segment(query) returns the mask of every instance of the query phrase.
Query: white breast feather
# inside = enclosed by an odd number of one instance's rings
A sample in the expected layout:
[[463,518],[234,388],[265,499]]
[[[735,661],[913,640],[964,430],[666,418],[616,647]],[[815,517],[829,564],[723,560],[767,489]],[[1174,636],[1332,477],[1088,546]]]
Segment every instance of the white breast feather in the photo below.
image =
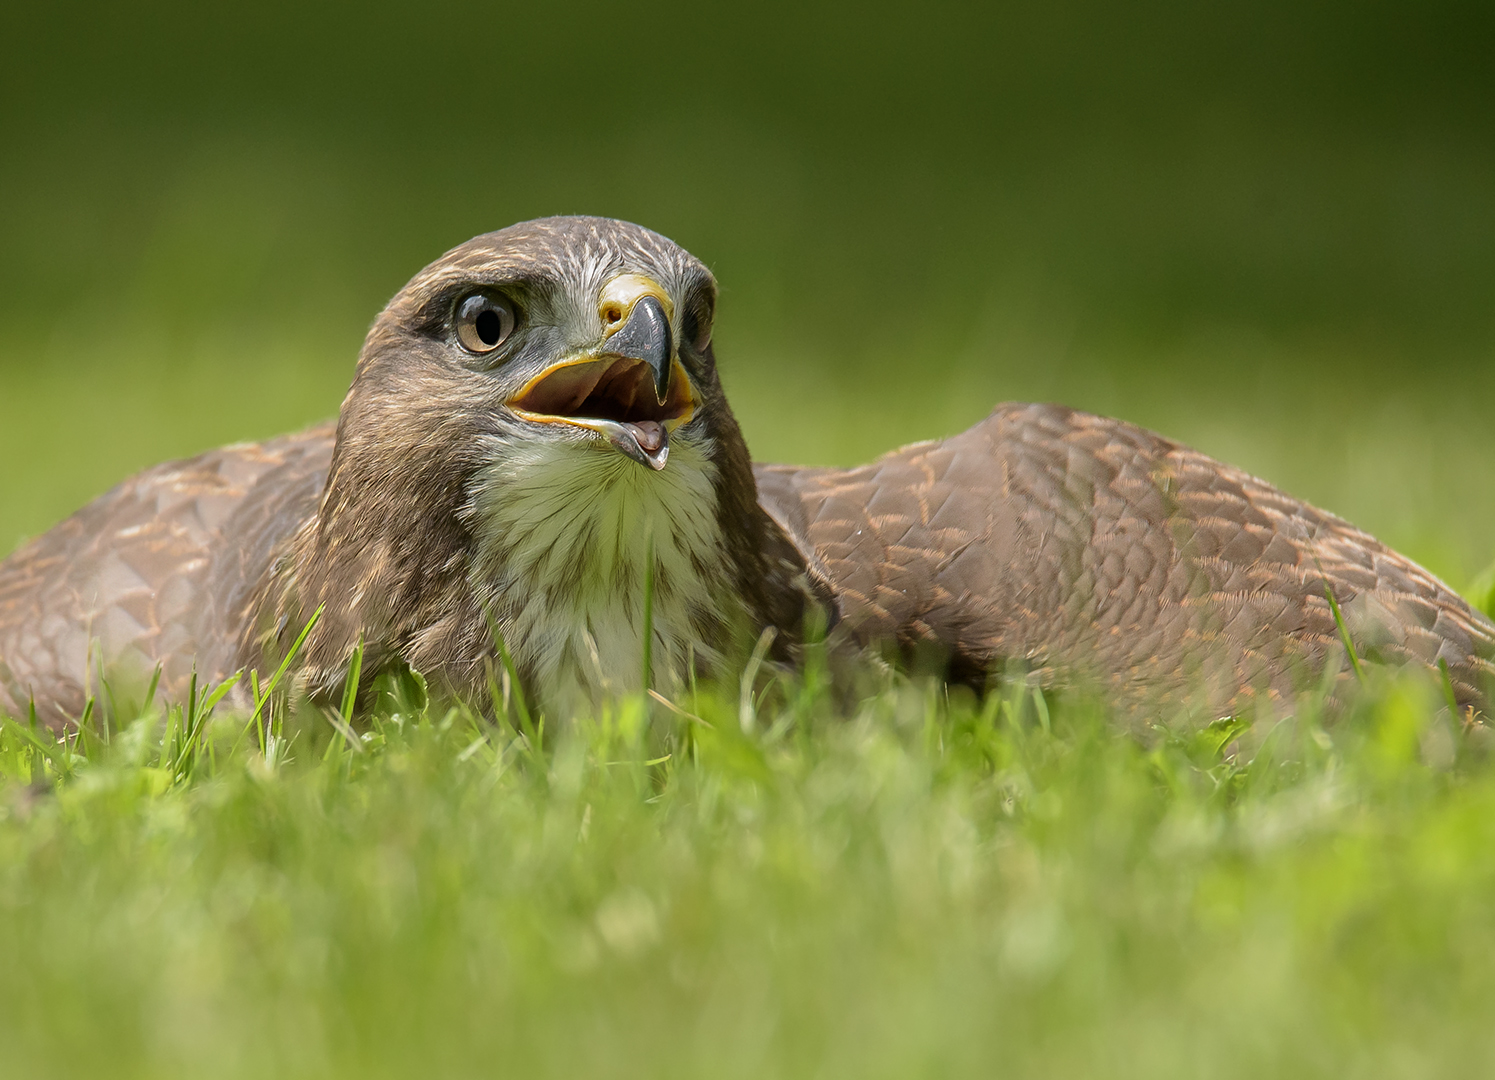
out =
[[553,718],[586,706],[604,694],[637,691],[641,682],[645,563],[652,536],[654,559],[652,682],[667,689],[685,676],[692,656],[709,662],[712,657],[703,642],[731,588],[717,517],[715,468],[702,444],[673,438],[667,468],[654,472],[598,441],[563,443],[493,440],[490,461],[473,490],[471,511],[478,550],[473,585],[492,611],[514,660],[535,676],[536,689]]

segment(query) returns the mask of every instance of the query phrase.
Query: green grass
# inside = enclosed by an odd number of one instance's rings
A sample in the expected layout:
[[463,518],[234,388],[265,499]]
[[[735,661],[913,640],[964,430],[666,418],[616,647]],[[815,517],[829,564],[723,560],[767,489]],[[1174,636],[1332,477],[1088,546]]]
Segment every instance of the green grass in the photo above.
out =
[[503,713],[430,704],[416,679],[385,680],[363,735],[308,709],[261,723],[224,715],[118,717],[96,708],[83,735],[57,745],[12,721],[0,738],[0,1073],[18,1076],[1109,1076],[1487,1076],[1495,1061],[1490,1009],[1495,1003],[1495,769],[1480,727],[1464,732],[1438,712],[1437,688],[1371,677],[1372,690],[1326,730],[1308,699],[1296,720],[1121,733],[1097,704],[1000,687],[984,699],[875,671],[859,696],[830,691],[814,666],[803,677],[762,677],[753,696],[728,685],[673,704],[620,701],[587,721],[542,730]]

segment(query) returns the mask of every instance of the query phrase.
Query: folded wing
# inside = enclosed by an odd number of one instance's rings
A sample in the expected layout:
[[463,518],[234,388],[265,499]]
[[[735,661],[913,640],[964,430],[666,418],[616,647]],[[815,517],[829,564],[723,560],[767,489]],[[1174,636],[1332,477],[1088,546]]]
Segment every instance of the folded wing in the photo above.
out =
[[1352,677],[1328,594],[1334,595],[1359,655],[1390,664],[1446,665],[1459,702],[1483,707],[1495,652],[1495,626],[1427,571],[1337,517],[1290,497],[1261,481],[1136,426],[1055,406],[1006,404],[972,429],[946,440],[908,446],[861,468],[846,470],[759,466],[760,500],[802,547],[819,559],[834,585],[843,622],[859,640],[946,650],[957,671],[975,679],[1016,663],[1043,681],[1094,679],[1120,704],[1136,710],[1170,701],[1217,714],[1247,708],[1259,695],[1280,702],[1319,679],[1330,665],[1342,680]]
[[188,460],[159,465],[127,480],[0,563],[0,711],[22,716],[34,699],[40,720],[54,726],[81,713],[88,693],[99,691],[101,674],[122,694],[143,690],[158,664],[163,664],[162,689],[182,697],[194,666],[203,680],[218,680],[231,673],[247,592],[265,571],[275,545],[315,510],[331,455],[334,429],[326,426],[262,443],[228,446]]

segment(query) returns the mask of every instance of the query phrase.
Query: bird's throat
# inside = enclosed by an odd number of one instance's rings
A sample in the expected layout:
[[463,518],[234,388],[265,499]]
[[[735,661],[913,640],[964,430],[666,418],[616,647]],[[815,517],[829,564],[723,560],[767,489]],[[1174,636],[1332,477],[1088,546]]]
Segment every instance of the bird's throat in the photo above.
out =
[[476,543],[472,585],[492,615],[512,653],[554,715],[613,693],[636,692],[642,680],[646,577],[652,587],[652,683],[664,687],[685,676],[693,663],[712,659],[733,580],[719,526],[716,468],[703,441],[674,438],[667,470],[644,469],[603,442],[524,442],[495,438],[487,446],[489,461],[474,481],[467,513]]

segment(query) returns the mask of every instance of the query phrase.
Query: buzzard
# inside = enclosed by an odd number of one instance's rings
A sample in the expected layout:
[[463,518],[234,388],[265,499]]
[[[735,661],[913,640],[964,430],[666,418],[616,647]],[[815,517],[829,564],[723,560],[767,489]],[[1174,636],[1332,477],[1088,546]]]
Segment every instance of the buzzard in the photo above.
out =
[[1495,627],[1431,574],[1347,523],[1197,452],[1132,425],[1051,405],[1007,404],[956,437],[904,447],[855,470],[754,465],[718,380],[711,338],[717,286],[706,267],[668,239],[635,225],[601,218],[559,217],[522,223],[460,245],[420,272],[384,309],[369,332],[336,424],[166,464],[134,476],[0,563],[0,710],[19,716],[31,705],[53,727],[76,717],[101,676],[144,684],[159,667],[165,692],[181,697],[193,672],[212,682],[243,668],[272,669],[319,612],[292,664],[297,687],[321,701],[338,694],[360,642],[365,677],[406,664],[460,693],[480,691],[501,640],[526,686],[553,717],[641,684],[647,642],[653,684],[668,689],[771,627],[789,659],[804,625],[833,623],[838,642],[938,653],[956,679],[1020,669],[1042,684],[1090,680],[1125,709],[1184,706],[1216,715],[1281,702],[1315,680],[1342,685],[1357,655],[1435,670],[1461,706],[1482,706],[1495,652]]

